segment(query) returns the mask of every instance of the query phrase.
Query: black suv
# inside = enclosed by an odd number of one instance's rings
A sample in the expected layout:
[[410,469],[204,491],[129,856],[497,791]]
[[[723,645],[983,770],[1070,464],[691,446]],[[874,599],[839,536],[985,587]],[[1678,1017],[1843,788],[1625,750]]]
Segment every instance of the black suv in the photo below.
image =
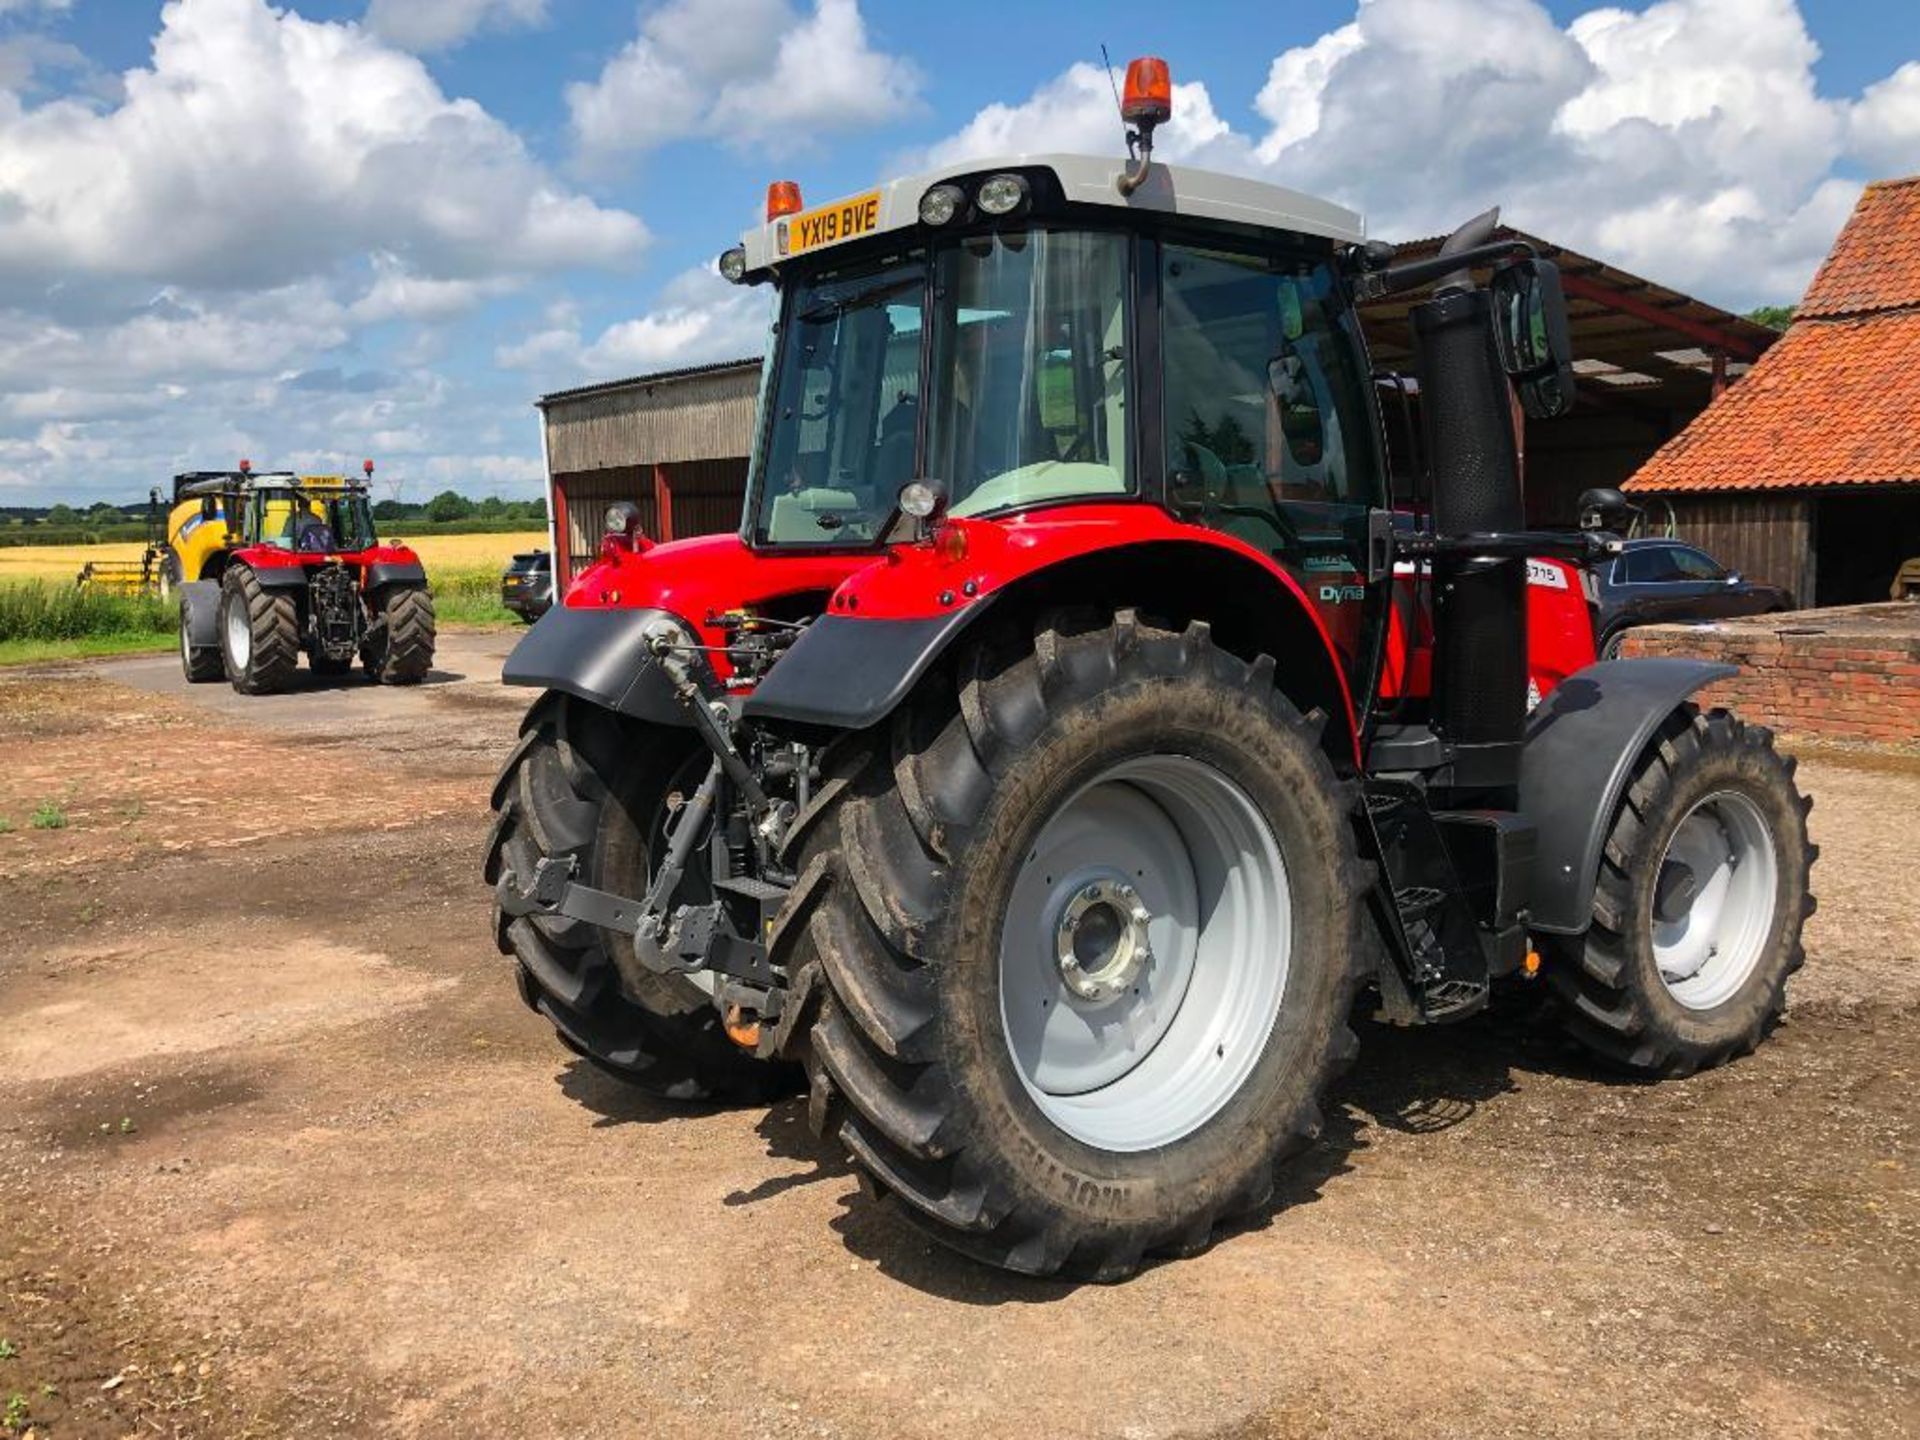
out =
[[1599,607],[1597,639],[1602,660],[1616,658],[1626,631],[1640,625],[1710,621],[1730,617],[1783,611],[1793,607],[1791,593],[1779,587],[1747,581],[1700,550],[1672,539],[1648,538],[1627,541],[1622,554],[1597,566]]
[[514,555],[502,575],[501,596],[503,606],[530,624],[550,609],[553,598],[552,556],[548,552],[537,550]]

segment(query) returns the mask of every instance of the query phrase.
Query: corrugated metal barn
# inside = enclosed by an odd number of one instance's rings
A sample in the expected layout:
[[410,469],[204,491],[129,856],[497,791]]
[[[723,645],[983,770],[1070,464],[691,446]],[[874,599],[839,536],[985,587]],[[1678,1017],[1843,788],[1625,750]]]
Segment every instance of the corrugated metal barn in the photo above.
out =
[[555,540],[561,573],[568,582],[598,549],[606,506],[622,500],[640,505],[646,534],[663,540],[737,528],[751,449],[761,361],[752,358],[610,382],[548,394],[538,402],[543,419]]

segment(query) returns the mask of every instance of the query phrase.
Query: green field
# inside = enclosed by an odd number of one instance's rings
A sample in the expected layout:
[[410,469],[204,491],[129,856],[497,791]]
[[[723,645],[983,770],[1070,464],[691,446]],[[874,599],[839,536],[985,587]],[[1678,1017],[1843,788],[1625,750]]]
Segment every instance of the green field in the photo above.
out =
[[[177,615],[174,603],[153,597],[129,597],[55,581],[0,582],[0,666],[170,649],[176,643]],[[437,617],[443,623],[477,626],[507,626],[520,624],[499,602],[500,569],[491,565],[430,571]]]

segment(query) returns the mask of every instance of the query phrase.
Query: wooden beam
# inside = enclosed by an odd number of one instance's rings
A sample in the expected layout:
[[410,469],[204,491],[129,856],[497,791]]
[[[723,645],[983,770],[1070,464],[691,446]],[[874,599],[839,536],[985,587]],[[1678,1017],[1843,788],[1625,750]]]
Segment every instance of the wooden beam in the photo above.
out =
[[1708,349],[1723,349],[1738,359],[1757,360],[1766,348],[1757,342],[1711,324],[1695,320],[1626,292],[1596,283],[1579,274],[1562,274],[1562,287],[1569,297],[1588,300],[1697,341]]

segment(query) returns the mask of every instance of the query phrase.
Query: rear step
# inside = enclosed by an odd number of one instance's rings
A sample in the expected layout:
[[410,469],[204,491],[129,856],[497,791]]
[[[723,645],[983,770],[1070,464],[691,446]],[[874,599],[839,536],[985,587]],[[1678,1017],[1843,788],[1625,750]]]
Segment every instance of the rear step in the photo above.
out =
[[1489,969],[1478,926],[1439,828],[1420,787],[1408,781],[1372,779],[1365,782],[1365,820],[1372,851],[1380,865],[1381,879],[1376,900],[1397,964],[1399,988],[1382,981],[1388,1019],[1400,1021],[1448,1021],[1463,1018],[1485,1007],[1490,987]]

